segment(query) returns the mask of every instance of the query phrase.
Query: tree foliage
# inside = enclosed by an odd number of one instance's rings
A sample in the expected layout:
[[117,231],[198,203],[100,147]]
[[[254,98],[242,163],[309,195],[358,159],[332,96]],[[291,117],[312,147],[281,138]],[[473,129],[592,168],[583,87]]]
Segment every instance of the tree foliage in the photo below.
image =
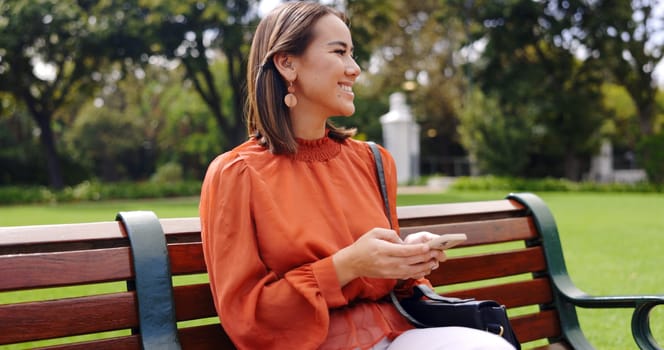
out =
[[[54,132],[53,124],[61,110],[70,103],[75,96],[93,91],[104,77],[105,69],[111,61],[134,55],[144,51],[135,38],[136,33],[131,32],[134,27],[125,25],[127,19],[136,14],[126,14],[121,4],[109,3],[78,2],[71,0],[32,0],[4,1],[0,2],[0,85],[0,92],[8,92],[27,109],[39,128],[41,142],[45,153],[51,187],[61,188],[64,184],[57,148],[57,136]],[[109,16],[99,16],[105,13]]]
[[[358,95],[358,105],[364,107],[363,100],[380,107],[380,110],[373,109],[371,117],[376,126],[378,117],[387,112],[387,99],[392,92],[406,91],[415,116],[422,129],[422,158],[433,161],[461,155],[456,129],[461,97],[465,91],[466,82],[457,57],[464,41],[464,25],[446,1],[427,0],[423,1],[348,1],[348,8],[351,18],[351,29],[356,47],[360,48],[358,55],[364,69],[360,80],[361,88]],[[358,112],[367,112],[368,108],[358,108]],[[451,171],[451,165],[444,170]]]
[[[255,9],[259,1],[251,0],[222,0],[203,2],[196,0],[180,0],[154,1],[144,0],[139,2],[146,15],[144,25],[149,36],[145,37],[151,49],[149,54],[180,62],[184,68],[185,79],[191,82],[219,126],[223,137],[220,141],[226,149],[238,144],[246,139],[246,128],[243,122],[243,109],[245,97],[243,88],[246,75],[246,63],[253,30],[259,19]],[[217,59],[226,62],[223,66],[227,84],[223,86],[216,85],[220,72],[212,67]],[[232,102],[225,105],[224,101]]]
[[[512,150],[526,153],[529,158],[526,168],[514,167],[510,175],[523,176],[562,176],[575,180],[579,180],[584,170],[583,166],[598,147],[603,118],[601,86],[603,81],[602,68],[598,61],[592,57],[581,61],[566,47],[560,43],[568,27],[567,18],[550,11],[548,2],[511,1],[504,3],[489,2],[477,10],[476,18],[483,26],[475,31],[476,38],[486,40],[486,47],[474,78],[485,93],[498,99],[498,105],[504,118],[526,120],[530,122],[503,122],[504,127],[523,127],[517,133],[529,135],[529,142],[520,150]],[[486,135],[487,138],[511,137],[512,131]]]
[[517,117],[504,115],[497,98],[484,95],[479,89],[475,89],[472,93],[466,106],[460,115],[460,121],[459,132],[463,143],[475,161],[480,171],[502,176],[526,173],[529,162],[529,151],[535,140],[533,136],[529,131],[533,128],[535,122],[532,115],[524,113]]
[[557,5],[554,10],[564,14],[568,18],[571,27],[568,32],[577,41],[586,46],[592,56],[600,60],[615,82],[625,87],[637,109],[640,131],[643,136],[652,135],[656,116],[656,101],[657,87],[653,77],[654,69],[662,58],[662,42],[657,41],[664,31],[664,14],[654,12],[659,0],[619,1],[601,0],[592,2],[582,1],[552,1],[551,7]]

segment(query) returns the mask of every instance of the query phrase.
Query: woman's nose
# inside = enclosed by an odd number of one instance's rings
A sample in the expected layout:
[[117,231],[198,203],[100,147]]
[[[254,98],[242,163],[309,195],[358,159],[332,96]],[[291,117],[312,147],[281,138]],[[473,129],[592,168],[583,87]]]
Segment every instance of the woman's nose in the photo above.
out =
[[357,63],[354,58],[351,57],[349,63],[346,68],[346,74],[357,77],[358,76],[359,76],[361,72],[361,68],[360,67]]

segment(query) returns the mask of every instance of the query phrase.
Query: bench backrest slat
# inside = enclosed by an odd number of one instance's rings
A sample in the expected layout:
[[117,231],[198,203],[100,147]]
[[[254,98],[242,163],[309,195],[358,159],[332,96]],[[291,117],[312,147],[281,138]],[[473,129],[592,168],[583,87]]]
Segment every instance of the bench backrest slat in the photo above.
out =
[[542,312],[517,316],[511,318],[511,323],[521,343],[532,341],[549,337],[559,336],[561,332],[559,323],[558,314],[555,310],[543,310]]
[[542,305],[550,304],[553,300],[549,280],[545,278],[539,278],[535,279],[505,283],[483,287],[474,287],[443,293],[447,296],[463,298],[488,299],[498,300],[508,308],[513,308],[526,306],[544,304]]
[[191,274],[200,273],[206,273],[206,269],[201,242],[194,242],[192,243],[169,243],[168,248],[171,265],[171,271],[173,275]]
[[470,222],[457,222],[451,223],[401,227],[402,236],[420,231],[427,231],[438,234],[455,233],[466,233],[469,239],[460,246],[469,246],[532,239],[536,237],[532,221],[528,218],[522,217],[501,218],[493,220],[482,220]]
[[130,251],[128,247],[107,249],[42,253],[34,253],[17,256],[0,256],[0,291],[9,290],[17,290],[30,288],[51,287],[123,280],[131,278],[132,274]]
[[29,252],[31,246],[39,247],[51,243],[66,243],[85,242],[89,245],[99,244],[109,246],[115,241],[122,241],[126,239],[126,234],[121,224],[114,221],[104,222],[69,224],[25,226],[11,227],[0,227],[0,254],[3,254],[3,246],[12,246],[12,252],[22,248]]
[[432,283],[437,286],[496,278],[540,271],[547,269],[543,253],[540,247],[533,247],[502,252],[479,254],[468,256],[450,258],[440,264],[441,267],[428,276]]
[[3,330],[0,334],[0,344],[52,338],[96,332],[124,329],[138,326],[135,298],[135,293],[131,292],[111,294],[14,304],[0,305],[0,320]]
[[176,316],[178,321],[192,320],[197,319],[211,317],[216,317],[216,313],[212,297],[208,283],[202,284],[196,284],[174,287],[174,296],[176,308]]
[[462,203],[457,203],[426,205],[418,205],[398,207],[397,209],[399,221],[402,226],[410,226],[417,225],[417,222],[424,222],[434,220],[434,222],[459,221],[458,217],[490,217],[492,213],[499,213],[500,216],[506,217],[513,213],[517,214],[523,211],[524,207],[515,201],[499,200],[492,201],[482,201]]

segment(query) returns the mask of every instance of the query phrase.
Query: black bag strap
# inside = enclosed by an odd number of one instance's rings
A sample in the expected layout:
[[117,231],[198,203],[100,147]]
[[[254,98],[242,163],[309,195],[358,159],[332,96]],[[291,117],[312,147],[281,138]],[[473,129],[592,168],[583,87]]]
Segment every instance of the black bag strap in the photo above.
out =
[[414,292],[412,298],[415,299],[419,299],[423,297],[426,297],[431,300],[435,300],[451,304],[456,304],[463,303],[476,300],[473,298],[462,299],[460,298],[443,296],[435,292],[432,288],[424,284],[420,284],[413,287]]
[[139,317],[139,325],[143,349],[155,349],[180,350],[172,289],[172,283],[169,258],[164,233],[156,214],[150,211],[132,211],[130,212],[119,212],[116,217],[116,221],[121,221],[124,225],[129,238],[134,265],[136,294],[137,294]]
[[[456,304],[476,300],[472,298],[468,299],[463,299],[452,297],[445,297],[437,293],[427,285],[421,284],[413,286],[413,295],[407,299],[417,300],[426,297],[431,300],[435,300],[451,304]],[[396,296],[396,295],[393,289],[390,293],[390,299],[398,311],[410,322],[417,327],[424,328],[428,326],[420,322],[408,312],[406,310]]]
[[420,322],[407,312],[398,299],[393,289],[390,293],[390,298],[392,302],[400,314],[406,318],[409,322],[417,327],[421,328],[425,328],[428,326]]
[[377,145],[372,141],[366,141],[372,151],[375,162],[376,168],[376,174],[378,179],[384,206],[385,213],[390,223],[390,228],[394,227],[392,222],[391,213],[389,205],[389,200],[384,172],[384,168],[380,151]]

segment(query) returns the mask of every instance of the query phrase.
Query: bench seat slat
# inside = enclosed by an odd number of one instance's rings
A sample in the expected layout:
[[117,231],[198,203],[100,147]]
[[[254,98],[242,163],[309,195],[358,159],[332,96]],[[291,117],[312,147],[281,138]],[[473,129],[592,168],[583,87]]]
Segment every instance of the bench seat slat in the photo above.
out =
[[0,324],[3,330],[0,334],[0,344],[46,339],[68,336],[131,328],[138,325],[136,297],[134,292],[125,292],[74,298],[13,304],[0,305]]
[[174,288],[174,295],[177,321],[181,321],[210,317],[216,317],[217,315],[209,286],[209,284],[197,284],[193,285],[179,286]]
[[527,273],[542,271],[546,269],[546,265],[544,255],[541,247],[532,247],[504,252],[480,254],[476,255],[451,258],[441,263],[438,269],[428,276],[434,286],[445,285],[503,277]]
[[503,304],[508,308],[520,307],[532,305],[549,304],[552,302],[553,298],[551,291],[551,287],[548,279],[543,278],[529,280],[490,286],[442,293],[446,296],[465,298],[469,298],[495,300]]
[[557,310],[544,310],[538,313],[516,316],[510,319],[518,340],[522,343],[543,339],[551,337],[556,337],[560,336],[561,332]]
[[517,218],[510,218],[495,220],[481,220],[470,222],[465,222],[441,224],[419,226],[401,227],[401,236],[420,231],[428,231],[436,234],[455,233],[466,233],[469,239],[458,246],[460,247],[494,243],[499,243],[520,240],[528,240],[537,237],[533,222],[530,218],[522,217]]
[[53,253],[27,254],[16,256],[0,256],[0,291],[82,284],[130,279],[133,273],[131,266],[131,253],[128,247],[97,250],[72,251]]

